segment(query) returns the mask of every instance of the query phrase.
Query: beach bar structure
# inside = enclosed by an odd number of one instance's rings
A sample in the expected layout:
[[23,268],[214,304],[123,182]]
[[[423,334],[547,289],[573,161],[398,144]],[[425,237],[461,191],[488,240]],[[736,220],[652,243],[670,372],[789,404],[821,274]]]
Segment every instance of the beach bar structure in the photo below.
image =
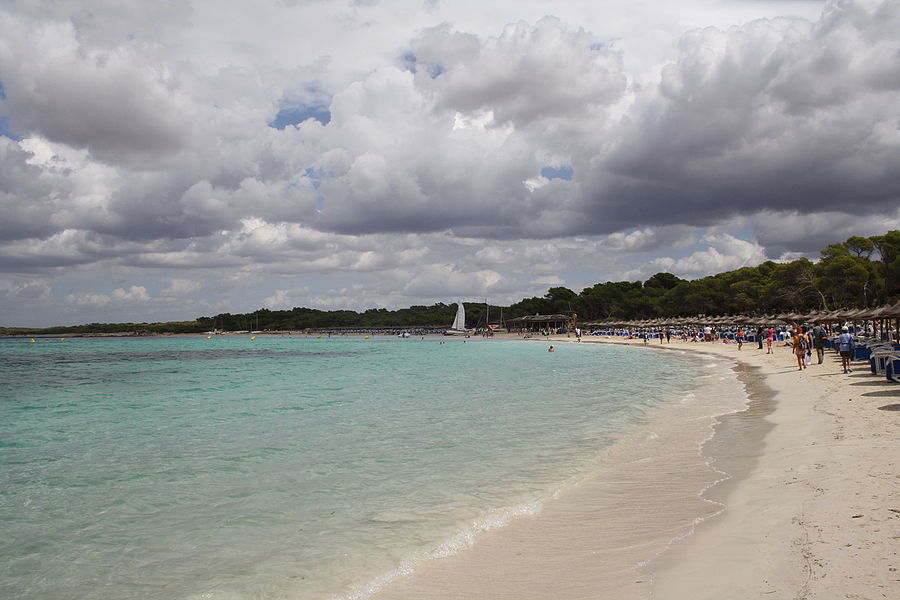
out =
[[567,330],[571,329],[574,319],[572,316],[560,314],[554,314],[552,315],[539,315],[525,316],[507,320],[507,329],[511,332],[535,332],[545,330],[555,331],[564,328]]

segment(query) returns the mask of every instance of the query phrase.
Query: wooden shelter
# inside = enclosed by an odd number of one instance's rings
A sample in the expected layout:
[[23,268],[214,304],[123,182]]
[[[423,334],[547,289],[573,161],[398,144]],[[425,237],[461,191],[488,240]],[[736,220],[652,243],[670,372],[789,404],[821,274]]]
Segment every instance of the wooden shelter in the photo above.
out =
[[575,319],[572,316],[560,314],[554,314],[552,315],[537,315],[525,316],[507,320],[506,324],[507,328],[510,332],[531,332],[545,330],[555,331],[561,328],[571,329]]

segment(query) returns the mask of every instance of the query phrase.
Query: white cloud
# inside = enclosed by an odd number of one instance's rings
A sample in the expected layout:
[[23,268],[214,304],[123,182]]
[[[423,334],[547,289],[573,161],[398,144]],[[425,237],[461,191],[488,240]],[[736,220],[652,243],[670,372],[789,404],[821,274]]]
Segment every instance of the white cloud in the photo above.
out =
[[291,298],[305,296],[308,294],[308,290],[302,290],[302,292],[293,291],[289,292],[288,290],[279,289],[272,295],[265,298],[262,303],[263,307],[274,310],[282,310],[292,308],[300,303],[299,302],[292,304]]
[[635,230],[627,233],[619,232],[608,235],[603,242],[603,247],[613,250],[632,252],[643,252],[664,249],[678,249],[687,247],[694,244],[697,240],[691,227],[685,226],[669,226],[665,227],[653,227]]
[[64,300],[66,304],[77,306],[83,306],[104,307],[111,304],[144,303],[150,301],[151,299],[145,287],[132,285],[128,289],[120,288],[116,288],[109,294],[100,294],[85,292],[69,294],[65,296]]
[[168,288],[164,289],[162,293],[164,295],[169,295],[177,297],[185,296],[197,292],[203,287],[201,282],[193,280],[178,278],[180,279],[172,279]]
[[565,281],[558,277],[552,276],[542,276],[544,277],[539,277],[532,280],[531,283],[538,285],[545,286],[560,286],[565,284]]
[[111,296],[114,301],[139,302],[145,302],[151,299],[143,286],[132,286],[128,289],[120,288],[114,289]]
[[652,260],[637,272],[644,278],[659,272],[668,272],[678,276],[691,279],[748,266],[755,266],[766,260],[765,251],[763,247],[755,243],[740,239],[728,234],[711,234],[705,236],[700,240],[708,248],[694,252],[683,258],[660,257]]
[[24,283],[6,283],[0,282],[0,295],[8,297],[24,303],[41,303],[49,300],[51,296],[52,286],[42,281],[32,281]]

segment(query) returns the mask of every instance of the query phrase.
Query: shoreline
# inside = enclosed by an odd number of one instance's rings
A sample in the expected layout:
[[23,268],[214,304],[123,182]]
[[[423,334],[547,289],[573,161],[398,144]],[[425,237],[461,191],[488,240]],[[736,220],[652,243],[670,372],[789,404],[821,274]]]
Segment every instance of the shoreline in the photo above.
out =
[[[678,342],[672,349],[686,349],[730,358],[751,368],[749,394],[762,393],[759,402],[772,404],[771,409],[755,415],[752,402],[745,413],[723,416],[716,434],[703,449],[727,470],[738,466],[732,478],[710,489],[706,496],[726,502],[724,513],[699,525],[694,533],[656,561],[652,597],[661,599],[744,598],[767,596],[779,598],[890,598],[900,587],[900,475],[896,467],[900,462],[900,387],[871,374],[866,363],[857,362],[853,374],[842,374],[837,353],[826,351],[824,362],[798,372],[789,348],[775,347],[770,355],[748,343],[739,352],[735,344]],[[726,444],[737,433],[726,428],[742,425],[752,428],[762,426],[757,455],[733,455]],[[753,389],[752,372],[772,393]],[[646,347],[670,346],[650,343]]]
[[[596,574],[596,563],[568,550],[588,542],[579,530],[592,527],[562,528],[565,504],[598,499],[576,494],[555,501],[549,529],[535,525],[549,519],[544,515],[521,519],[482,539],[464,553],[433,562],[411,576],[395,582],[373,596],[375,600],[411,598],[641,598],[678,599],[775,597],[780,598],[888,598],[900,585],[900,535],[900,477],[894,469],[900,460],[900,388],[870,374],[865,367],[850,375],[841,374],[837,355],[827,351],[824,363],[798,373],[789,350],[779,346],[769,355],[749,343],[739,352],[735,345],[712,342],[659,344],[586,336],[581,343],[609,343],[703,354],[730,362],[747,400],[744,410],[714,416],[711,435],[699,445],[698,454],[711,470],[725,474],[694,489],[699,500],[722,507],[705,514],[695,506],[690,531],[672,536],[663,549],[633,572]],[[570,337],[552,336],[536,339],[548,343],[575,343]],[[574,566],[560,564],[554,550],[582,562]],[[534,574],[548,566],[542,583],[535,587]],[[673,497],[664,511],[687,505]],[[483,578],[497,578],[500,584],[484,588]],[[484,571],[506,563],[505,574]],[[596,512],[594,520],[608,520],[617,516]],[[677,512],[668,516],[673,522],[687,517]],[[542,536],[559,537],[551,545]],[[654,507],[619,507],[628,511]],[[642,569],[647,577],[633,577]]]
[[887,598],[900,587],[900,536],[900,481],[895,465],[900,464],[900,387],[870,374],[867,364],[858,362],[853,374],[842,374],[838,355],[828,350],[822,365],[814,364],[798,372],[788,348],[776,347],[770,356],[749,343],[739,352],[734,344],[701,343],[706,349],[759,368],[759,375],[774,392],[771,428],[762,439],[757,463],[744,478],[721,488],[728,496],[727,509],[720,518],[705,524],[677,550],[660,562],[653,598],[777,597],[782,598]]
[[[481,534],[470,548],[456,554],[421,564],[412,573],[391,582],[371,596],[375,600],[490,598],[526,598],[530,600],[607,597],[624,598],[651,598],[654,562],[682,539],[690,536],[699,523],[721,512],[723,504],[705,497],[704,492],[730,476],[717,469],[701,449],[714,436],[721,415],[743,413],[750,403],[730,359],[710,354],[697,358],[695,380],[703,386],[672,395],[650,413],[644,421],[624,431],[616,443],[602,451],[593,473],[546,501],[538,513],[513,520],[500,529]],[[567,341],[565,336],[539,340],[556,344]],[[640,371],[620,374],[627,379],[639,377]],[[639,383],[633,393],[640,397]]]

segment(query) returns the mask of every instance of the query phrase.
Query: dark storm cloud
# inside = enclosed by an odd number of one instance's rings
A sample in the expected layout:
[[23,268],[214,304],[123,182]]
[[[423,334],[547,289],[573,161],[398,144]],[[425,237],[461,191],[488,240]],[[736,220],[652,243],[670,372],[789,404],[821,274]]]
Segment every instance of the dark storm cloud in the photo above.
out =
[[142,73],[134,70],[131,63],[118,55],[88,57],[78,62],[63,60],[19,65],[3,64],[3,77],[7,90],[7,97],[3,102],[4,108],[14,115],[11,123],[17,133],[43,136],[48,140],[88,150],[97,158],[113,164],[128,160],[134,161],[177,150],[186,143],[186,132],[166,90],[167,84],[154,73]]
[[50,222],[55,208],[49,198],[53,191],[53,185],[41,176],[41,169],[28,163],[31,154],[24,151],[10,139],[0,137],[0,215],[0,240],[13,240],[48,235],[56,230]]
[[679,61],[664,68],[658,94],[639,106],[630,125],[623,130],[618,146],[603,164],[605,170],[592,174],[587,201],[596,226],[609,232],[635,223],[669,223],[710,224],[737,214],[751,214],[763,210],[791,209],[806,214],[827,210],[873,215],[895,208],[900,197],[900,138],[896,108],[900,83],[900,4],[885,3],[869,13],[856,3],[833,5],[819,24],[785,19],[758,21],[726,31],[706,29],[689,33],[681,40]]

